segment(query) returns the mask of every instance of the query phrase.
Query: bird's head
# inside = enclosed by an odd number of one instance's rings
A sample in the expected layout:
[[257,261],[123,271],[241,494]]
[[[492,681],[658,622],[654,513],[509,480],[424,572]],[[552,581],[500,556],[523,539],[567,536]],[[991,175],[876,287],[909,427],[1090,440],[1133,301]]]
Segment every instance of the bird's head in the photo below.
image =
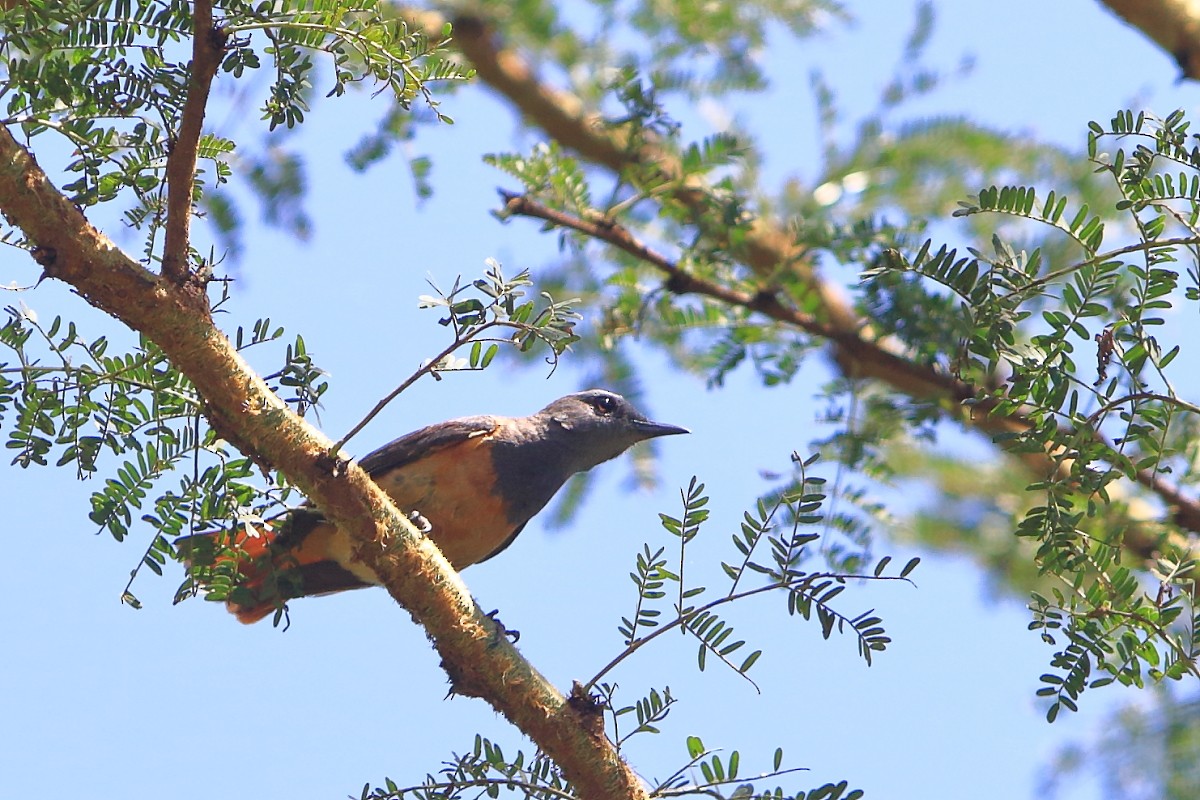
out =
[[547,433],[563,446],[570,449],[577,460],[576,471],[583,471],[616,457],[638,442],[662,436],[689,433],[687,429],[673,425],[650,421],[621,395],[602,389],[592,389],[565,396],[554,401],[536,415],[547,426]]

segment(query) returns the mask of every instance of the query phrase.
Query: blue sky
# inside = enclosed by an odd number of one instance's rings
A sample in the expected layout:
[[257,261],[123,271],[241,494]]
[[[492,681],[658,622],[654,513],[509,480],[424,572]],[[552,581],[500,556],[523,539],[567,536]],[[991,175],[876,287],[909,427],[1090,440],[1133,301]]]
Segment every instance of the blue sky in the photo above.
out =
[[[0,492],[9,510],[8,557],[0,561],[0,629],[5,639],[0,707],[7,735],[0,770],[0,797],[23,797],[54,790],[91,798],[340,798],[389,776],[402,785],[418,780],[480,731],[514,749],[528,744],[481,702],[444,697],[447,682],[421,631],[381,590],[294,603],[291,630],[240,626],[218,607],[197,601],[170,605],[179,574],[139,580],[140,612],[119,605],[120,592],[151,532],[142,529],[120,546],[86,520],[92,487],[55,470],[5,470]],[[892,584],[848,590],[846,607],[879,610],[895,643],[867,669],[847,638],[822,641],[817,626],[788,622],[779,601],[763,601],[735,616],[741,634],[766,652],[753,672],[764,693],[719,668],[697,675],[692,643],[671,640],[632,659],[615,675],[627,702],[667,683],[682,701],[657,736],[640,737],[627,754],[641,775],[664,778],[686,759],[685,736],[698,735],[709,747],[740,750],[745,775],[768,767],[773,747],[783,745],[789,765],[810,767],[793,788],[844,778],[878,798],[973,797],[985,800],[1035,796],[1037,775],[1058,745],[1097,734],[1112,706],[1138,697],[1113,689],[1086,697],[1083,712],[1048,726],[1033,693],[1052,653],[1029,631],[1021,604],[985,598],[980,575],[962,559],[926,558],[913,587]],[[339,157],[384,106],[361,95],[319,104],[296,139],[308,155],[315,237],[303,243],[261,226],[250,230],[229,325],[265,316],[304,336],[317,363],[332,374],[321,426],[337,438],[446,340],[434,313],[416,309],[428,276],[443,285],[482,273],[484,258],[495,257],[510,271],[553,263],[557,243],[525,221],[502,226],[487,214],[506,178],[480,162],[481,154],[528,146],[537,134],[518,136],[507,111],[482,90],[472,88],[444,104],[458,124],[422,136],[415,148],[434,157],[435,198],[416,208],[405,163],[394,158],[363,176],[351,174]],[[695,431],[661,442],[663,485],[652,494],[629,491],[627,462],[601,466],[597,490],[567,530],[547,533],[536,519],[510,551],[464,575],[480,603],[523,632],[520,649],[561,688],[595,673],[621,646],[616,626],[635,600],[627,575],[643,540],[667,545],[656,514],[678,510],[678,490],[694,473],[707,483],[714,513],[698,545],[723,554],[743,510],[764,487],[758,471],[786,468],[789,453],[817,436],[812,390],[828,373],[815,357],[790,386],[766,392],[741,373],[715,393],[652,354],[641,354],[648,414]],[[1160,112],[1196,108],[1197,89],[1179,84],[1170,60],[1091,2],[943,2],[931,54],[945,68],[973,54],[977,69],[906,111],[908,116],[957,114],[1080,149],[1086,123],[1130,104]],[[739,109],[764,137],[768,180],[815,175],[815,123],[806,75],[820,63],[850,117],[871,107],[912,19],[910,3],[850,3],[863,20],[857,27],[797,46],[778,39],[766,55],[776,88]],[[354,441],[359,453],[424,424],[471,413],[525,414],[578,387],[581,372],[568,363],[556,373],[507,366],[417,384]],[[58,285],[16,296],[46,320],[58,312],[81,318],[92,335],[112,328]],[[10,251],[0,255],[0,284],[36,280],[34,264]],[[1099,787],[1084,781],[1063,796],[1076,800],[1100,798]]]

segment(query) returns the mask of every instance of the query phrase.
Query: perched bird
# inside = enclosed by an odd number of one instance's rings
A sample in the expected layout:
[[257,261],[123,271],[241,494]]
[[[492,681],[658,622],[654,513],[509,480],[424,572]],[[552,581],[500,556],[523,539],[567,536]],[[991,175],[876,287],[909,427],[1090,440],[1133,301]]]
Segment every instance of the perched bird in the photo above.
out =
[[[504,550],[571,476],[614,458],[638,442],[661,436],[688,433],[684,428],[650,421],[621,396],[605,390],[594,389],[564,396],[529,417],[473,416],[435,424],[401,437],[362,458],[359,464],[399,507],[423,528],[457,570],[483,561]],[[293,510],[283,520],[259,531],[219,532],[186,537],[175,543],[201,582],[228,584],[227,605],[242,623],[253,623],[267,616],[289,599],[337,592],[378,584],[377,576],[352,556],[351,540],[317,510],[307,506]]]

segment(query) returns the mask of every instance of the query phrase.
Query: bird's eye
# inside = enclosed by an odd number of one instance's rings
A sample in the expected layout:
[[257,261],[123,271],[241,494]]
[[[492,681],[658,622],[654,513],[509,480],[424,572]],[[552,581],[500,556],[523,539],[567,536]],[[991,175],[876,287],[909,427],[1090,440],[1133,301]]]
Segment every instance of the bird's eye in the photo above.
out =
[[613,413],[617,407],[616,399],[610,396],[604,395],[600,395],[594,399],[594,406],[597,412],[603,415],[608,415]]

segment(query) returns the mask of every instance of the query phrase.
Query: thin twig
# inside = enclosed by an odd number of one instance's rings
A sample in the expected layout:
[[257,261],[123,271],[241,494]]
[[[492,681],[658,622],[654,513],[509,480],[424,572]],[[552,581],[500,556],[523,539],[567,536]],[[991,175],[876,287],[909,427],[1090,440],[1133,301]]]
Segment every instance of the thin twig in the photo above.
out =
[[1101,253],[1087,259],[1048,273],[1030,281],[1030,282],[1003,295],[1001,299],[1006,300],[1014,296],[1018,296],[1047,285],[1080,270],[1085,267],[1103,263],[1127,254],[1148,251],[1159,247],[1190,246],[1200,244],[1200,237],[1184,237],[1180,238],[1143,241]]
[[713,751],[706,751],[697,755],[692,757],[689,761],[680,767],[671,775],[659,783],[658,787],[651,791],[651,796],[658,796],[660,791],[662,791],[677,779],[683,776],[685,772],[693,767]]
[[[764,773],[748,778],[738,777],[715,781],[701,785],[689,785],[667,788],[657,788],[651,791],[650,797],[673,797],[697,794],[707,794],[711,796],[721,798],[726,797],[715,791],[714,787],[733,784],[744,784],[764,780],[776,778],[783,775],[801,772],[808,772],[810,768],[802,767],[794,767]],[[692,766],[701,758],[710,753],[706,753],[691,762],[687,766]],[[679,770],[673,777],[680,775],[683,770]]]
[[[1143,625],[1148,627],[1175,652],[1181,662],[1186,663],[1188,672],[1196,677],[1200,677],[1200,669],[1194,661],[1190,652],[1179,644],[1176,638],[1172,637],[1169,630],[1165,627],[1149,620],[1142,614],[1113,608],[1109,604],[1082,615],[1088,617],[1103,616],[1108,615],[1132,621],[1134,626]],[[1086,590],[1078,585],[1063,581],[1068,589],[1086,605],[1095,605]],[[1105,579],[1105,587],[1111,594],[1113,586]],[[1073,615],[1077,612],[1060,606],[1065,611]],[[1108,633],[1116,632],[1115,628]]]
[[222,59],[227,35],[222,29],[214,25],[211,0],[194,0],[193,11],[192,59],[187,94],[178,130],[170,143],[166,169],[168,189],[165,240],[162,262],[162,272],[165,278],[178,285],[185,283],[189,277],[188,258],[193,191],[199,142],[211,85]]
[[[738,601],[771,591],[791,589],[800,584],[811,584],[825,578],[837,580],[901,581],[912,584],[911,578],[895,576],[878,576],[826,573],[811,573],[803,576],[803,580],[785,581],[778,581],[733,595],[726,595],[680,614],[675,619],[642,638],[631,642],[583,686],[583,692],[590,692],[599,680],[636,651],[661,635],[692,620],[699,614],[729,603]],[[830,611],[842,620],[849,620],[845,615]]]
[[525,216],[541,219],[557,226],[571,229],[612,245],[653,266],[668,276],[667,289],[676,294],[698,294],[763,314],[778,321],[786,322],[813,334],[832,339],[840,336],[837,329],[809,314],[783,306],[775,295],[770,293],[749,294],[693,275],[682,269],[673,261],[637,239],[626,228],[597,213],[586,219],[552,209],[526,195],[517,195],[501,190],[505,205],[503,211],[504,215]]
[[408,377],[395,389],[378,402],[371,411],[331,448],[329,454],[335,458],[349,440],[360,432],[389,404],[425,374],[433,373],[444,360],[469,341],[474,340],[476,335],[490,328],[500,326],[501,321],[492,320],[484,323],[472,331],[472,336],[465,339],[456,336],[454,341]]
[[1127,403],[1139,402],[1145,400],[1152,400],[1176,407],[1184,411],[1200,415],[1200,406],[1182,400],[1174,397],[1153,392],[1137,392],[1108,402],[1095,412],[1086,418],[1086,422],[1090,425],[1094,425],[1097,420],[1109,412]]

